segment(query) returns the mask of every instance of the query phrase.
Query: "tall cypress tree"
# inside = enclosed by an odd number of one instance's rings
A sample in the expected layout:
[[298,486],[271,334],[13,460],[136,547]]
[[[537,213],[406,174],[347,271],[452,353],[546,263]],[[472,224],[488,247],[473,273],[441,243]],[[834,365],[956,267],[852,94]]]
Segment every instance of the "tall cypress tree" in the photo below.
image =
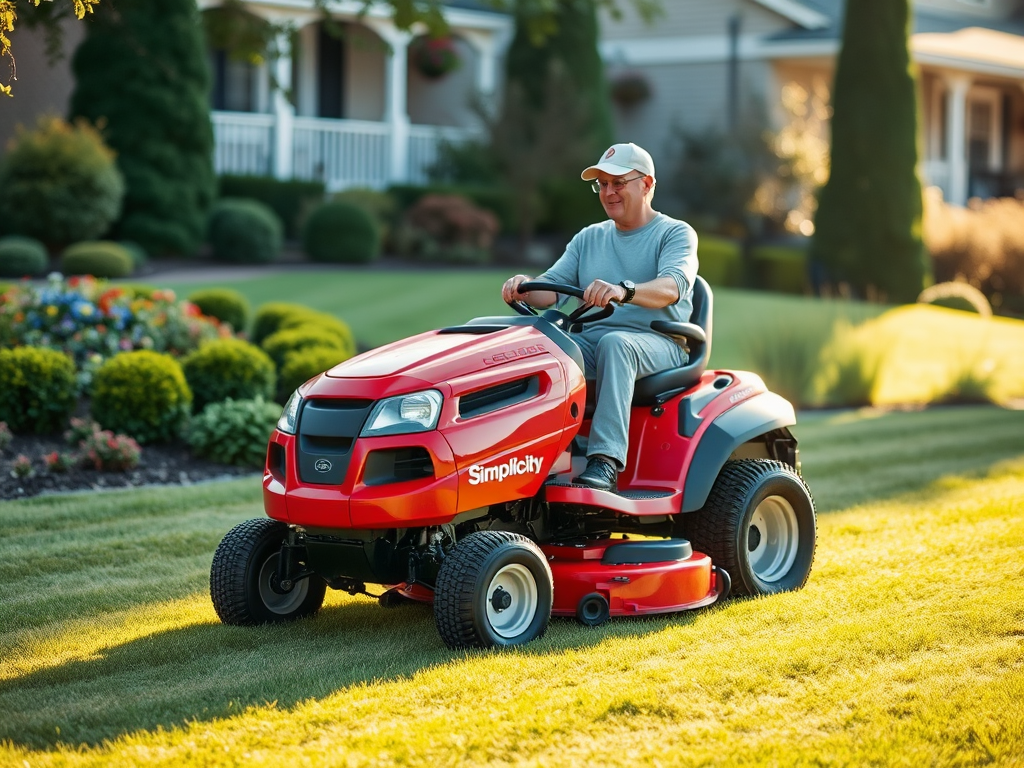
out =
[[210,79],[199,14],[195,0],[119,0],[100,4],[72,63],[77,83],[71,102],[71,116],[82,116],[102,126],[107,143],[117,152],[117,161],[127,183],[123,214],[115,229],[118,236],[138,242],[153,254],[192,254],[203,239],[206,212],[216,190],[212,162],[213,137],[208,96]]
[[915,74],[908,53],[909,0],[847,0],[842,48],[838,58],[833,95],[831,175],[820,196],[811,255],[829,271],[832,280],[847,282],[863,295],[872,287],[884,293],[890,301],[913,301],[924,286],[929,269],[922,240],[922,190],[916,169],[918,157],[918,100]]

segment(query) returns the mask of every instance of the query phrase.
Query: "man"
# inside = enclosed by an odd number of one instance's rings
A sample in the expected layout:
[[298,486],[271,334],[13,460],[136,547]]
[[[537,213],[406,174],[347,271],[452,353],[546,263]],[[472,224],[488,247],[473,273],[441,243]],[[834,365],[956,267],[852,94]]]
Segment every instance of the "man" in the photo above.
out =
[[[649,153],[633,143],[612,145],[597,163],[580,174],[597,192],[609,220],[586,227],[574,237],[559,260],[536,280],[571,284],[584,289],[584,302],[602,308],[613,302],[619,305],[609,318],[585,325],[574,338],[582,349],[588,378],[596,378],[596,403],[587,450],[588,467],[572,482],[615,492],[618,474],[625,466],[628,443],[629,412],[636,379],[687,363],[687,351],[671,338],[650,329],[652,319],[688,322],[692,311],[692,288],[697,272],[697,236],[689,225],[653,210],[652,201],[656,184],[654,164]],[[523,300],[537,308],[550,307],[559,298],[554,292],[538,291],[519,293],[519,285],[534,278],[519,273],[503,283],[502,294],[504,301]]]

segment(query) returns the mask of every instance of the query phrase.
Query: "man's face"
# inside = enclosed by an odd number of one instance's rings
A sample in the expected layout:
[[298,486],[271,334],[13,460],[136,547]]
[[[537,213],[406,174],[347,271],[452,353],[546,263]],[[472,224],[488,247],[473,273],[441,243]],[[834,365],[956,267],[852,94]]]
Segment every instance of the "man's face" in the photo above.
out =
[[644,206],[644,198],[649,187],[648,178],[638,171],[632,171],[620,176],[615,176],[599,170],[596,180],[600,185],[599,195],[603,208],[610,219],[618,223],[624,223],[636,220],[642,213]]

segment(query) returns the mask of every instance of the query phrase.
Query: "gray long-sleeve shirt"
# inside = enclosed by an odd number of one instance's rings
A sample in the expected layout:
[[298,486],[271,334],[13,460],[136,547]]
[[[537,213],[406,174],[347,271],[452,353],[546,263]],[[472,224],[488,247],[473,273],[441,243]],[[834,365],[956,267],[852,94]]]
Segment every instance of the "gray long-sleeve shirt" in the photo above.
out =
[[697,235],[689,224],[659,213],[649,224],[635,230],[619,231],[611,219],[586,227],[571,240],[562,256],[538,280],[567,283],[584,289],[597,278],[615,285],[627,279],[639,284],[661,277],[670,277],[676,282],[680,297],[678,301],[660,309],[650,309],[631,304],[617,306],[611,317],[586,325],[583,332],[587,335],[602,335],[613,329],[651,333],[650,321],[658,319],[688,323],[692,310],[692,289],[698,270]]

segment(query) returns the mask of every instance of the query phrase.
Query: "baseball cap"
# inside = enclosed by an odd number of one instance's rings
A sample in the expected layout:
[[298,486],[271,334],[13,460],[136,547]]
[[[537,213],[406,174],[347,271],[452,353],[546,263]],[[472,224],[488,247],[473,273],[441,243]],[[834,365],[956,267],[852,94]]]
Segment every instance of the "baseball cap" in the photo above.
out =
[[634,170],[653,177],[655,172],[653,159],[647,151],[633,143],[619,143],[611,146],[603,153],[598,163],[589,167],[582,172],[581,179],[589,181],[595,179],[600,171],[616,176],[624,175]]

